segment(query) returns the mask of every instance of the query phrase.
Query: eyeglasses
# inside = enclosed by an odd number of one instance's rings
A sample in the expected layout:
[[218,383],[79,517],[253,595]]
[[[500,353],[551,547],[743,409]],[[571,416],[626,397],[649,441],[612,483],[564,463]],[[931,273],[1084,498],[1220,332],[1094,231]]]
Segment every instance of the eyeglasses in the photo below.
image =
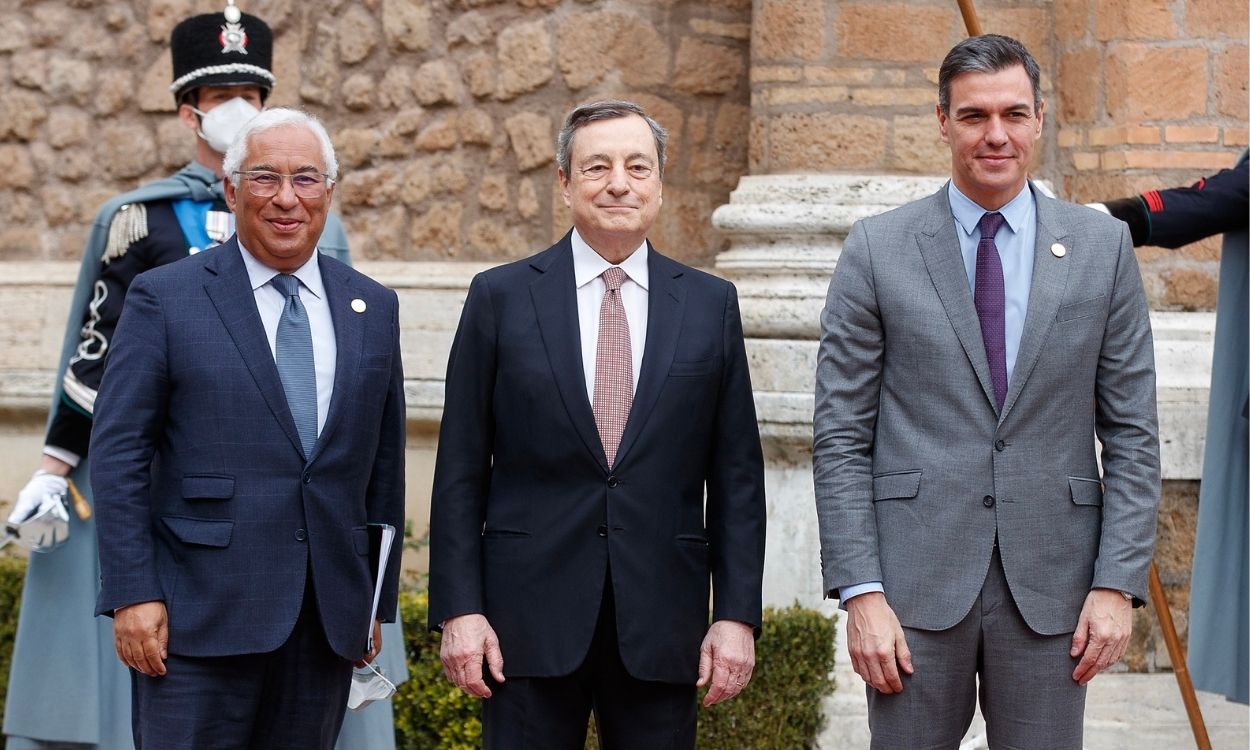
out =
[[289,179],[293,190],[298,197],[309,199],[321,198],[325,196],[328,187],[335,182],[328,175],[313,172],[299,173],[290,175],[263,170],[235,171],[235,175],[242,176],[247,183],[250,194],[256,197],[267,198],[277,195],[284,181]]
[[[604,164],[595,164],[588,167],[576,170],[588,181],[597,181],[603,179],[613,171],[611,166]],[[646,180],[654,173],[654,168],[646,164],[632,164],[625,167],[626,174],[636,180]]]

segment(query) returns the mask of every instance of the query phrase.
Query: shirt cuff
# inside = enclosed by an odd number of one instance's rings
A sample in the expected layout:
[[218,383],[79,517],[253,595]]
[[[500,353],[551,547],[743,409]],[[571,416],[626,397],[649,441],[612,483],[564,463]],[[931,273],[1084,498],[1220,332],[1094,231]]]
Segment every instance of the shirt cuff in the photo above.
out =
[[41,453],[61,461],[76,469],[82,458],[79,455],[55,446],[45,445]]
[[884,591],[883,585],[881,581],[870,581],[850,586],[842,587],[839,591],[839,608],[845,611],[847,602],[857,596],[867,593]]

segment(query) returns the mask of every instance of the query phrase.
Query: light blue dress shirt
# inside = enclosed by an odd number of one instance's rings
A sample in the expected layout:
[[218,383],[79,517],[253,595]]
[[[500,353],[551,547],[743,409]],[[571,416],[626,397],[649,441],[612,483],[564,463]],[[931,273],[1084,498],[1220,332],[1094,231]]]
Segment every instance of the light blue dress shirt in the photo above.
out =
[[[1027,181],[1024,188],[1010,201],[998,210],[1005,219],[994,238],[1003,268],[1005,298],[1005,334],[1007,381],[1010,387],[1027,311],[1035,250],[1036,230],[1036,202]],[[981,238],[979,223],[986,210],[961,193],[951,180],[948,190],[948,197],[971,291],[975,293],[977,248]],[[847,601],[859,594],[884,591],[881,581],[870,581],[842,588],[839,592],[840,606],[844,608]]]

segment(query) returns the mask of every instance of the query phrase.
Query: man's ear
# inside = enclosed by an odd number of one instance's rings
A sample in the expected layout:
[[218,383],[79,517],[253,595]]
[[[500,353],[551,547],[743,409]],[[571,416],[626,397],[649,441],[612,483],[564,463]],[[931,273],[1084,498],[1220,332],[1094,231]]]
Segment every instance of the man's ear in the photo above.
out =
[[943,143],[949,144],[949,136],[947,129],[948,117],[943,111],[940,104],[935,105],[935,109],[939,125],[940,138]]
[[235,212],[235,202],[236,196],[235,191],[236,189],[232,181],[231,176],[226,176],[223,184],[226,203],[231,212]]
[[199,117],[194,111],[191,104],[184,103],[178,106],[177,114],[179,119],[185,127],[194,132],[198,132],[200,128],[200,122]]
[[562,197],[566,206],[571,208],[570,185],[569,177],[562,168],[558,168],[557,173],[557,177],[560,187]]

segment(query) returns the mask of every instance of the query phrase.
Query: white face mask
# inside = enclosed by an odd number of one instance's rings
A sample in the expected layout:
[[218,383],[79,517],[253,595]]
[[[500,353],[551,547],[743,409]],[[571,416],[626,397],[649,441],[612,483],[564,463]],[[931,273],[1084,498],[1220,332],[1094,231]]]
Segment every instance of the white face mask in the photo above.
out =
[[224,154],[244,125],[254,117],[259,114],[259,110],[246,100],[239,96],[218,105],[206,113],[194,108],[192,110],[202,118],[198,133],[214,151]]
[[354,668],[348,698],[347,707],[352,710],[359,710],[376,701],[387,699],[394,694],[396,687],[382,672],[371,663],[362,668]]

